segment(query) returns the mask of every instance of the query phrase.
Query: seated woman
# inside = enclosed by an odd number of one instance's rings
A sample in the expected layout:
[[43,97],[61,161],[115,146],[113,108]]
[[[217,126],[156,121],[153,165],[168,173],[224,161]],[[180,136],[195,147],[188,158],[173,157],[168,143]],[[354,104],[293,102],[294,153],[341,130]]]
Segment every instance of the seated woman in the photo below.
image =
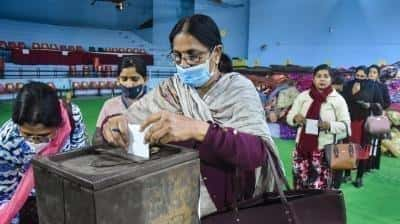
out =
[[[329,66],[324,64],[316,67],[313,74],[313,83],[311,89],[303,92],[295,99],[294,103],[287,116],[287,124],[298,127],[296,141],[297,145],[293,155],[293,171],[294,185],[295,189],[325,189],[331,187],[328,182],[332,178],[332,173],[326,161],[323,149],[326,145],[334,143],[334,134],[337,141],[346,137],[346,129],[350,131],[350,116],[345,99],[332,87],[332,73]],[[314,120],[318,122],[318,126],[314,128],[317,132],[307,131],[306,125],[309,125],[310,120]]]
[[[120,146],[127,146],[127,123],[141,124],[143,129],[147,130],[145,140],[150,143],[179,143],[198,150],[200,155],[200,170],[202,177],[200,181],[200,217],[231,206],[234,200],[250,198],[267,190],[273,190],[274,180],[269,169],[265,166],[267,150],[271,150],[278,158],[278,153],[268,130],[262,105],[256,90],[252,82],[239,74],[231,71],[229,59],[226,55],[222,57],[222,42],[218,27],[210,17],[197,14],[180,20],[171,31],[169,38],[172,52],[171,57],[177,68],[177,74],[165,81],[138,101],[132,104],[122,116],[116,116],[109,118],[102,128],[102,133],[107,142]],[[233,185],[235,179],[240,185],[239,195],[233,195]]]
[[110,99],[105,102],[100,112],[96,125],[96,129],[95,133],[93,137],[93,144],[104,144],[100,129],[101,125],[106,117],[113,115],[120,114],[126,111],[132,103],[138,100],[145,94],[147,90],[146,86],[147,78],[147,74],[145,62],[140,58],[132,56],[128,56],[123,58],[121,63],[119,67],[119,74],[118,81],[122,90],[122,95]]
[[21,89],[18,94],[13,108],[12,119],[4,123],[0,130],[0,223],[19,223],[19,216],[17,215],[21,209],[21,223],[38,223],[37,218],[35,202],[33,175],[31,164],[31,160],[36,156],[41,155],[49,155],[61,152],[78,149],[87,145],[85,127],[80,110],[76,105],[72,104],[68,105],[58,99],[56,91],[46,84],[38,82],[30,82]]

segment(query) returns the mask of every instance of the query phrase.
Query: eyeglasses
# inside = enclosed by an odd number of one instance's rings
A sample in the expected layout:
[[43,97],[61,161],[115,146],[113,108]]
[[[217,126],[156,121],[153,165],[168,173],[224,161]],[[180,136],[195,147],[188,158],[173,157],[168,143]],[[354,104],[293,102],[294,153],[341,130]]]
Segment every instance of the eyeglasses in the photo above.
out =
[[204,62],[204,55],[209,54],[209,51],[204,52],[196,51],[198,52],[193,52],[189,54],[183,54],[179,52],[170,52],[168,56],[170,60],[174,63],[179,65],[180,64],[182,63],[182,59],[185,60],[186,63],[190,65],[195,65],[200,64],[203,60]]
[[51,134],[53,133],[49,133],[38,135],[32,135],[24,133],[21,132],[21,134],[24,138],[26,140],[30,142],[37,143],[49,143],[52,139]]
[[127,82],[125,81],[132,80],[130,81],[135,82],[139,81],[139,77],[134,77],[120,76],[119,79],[123,82]]

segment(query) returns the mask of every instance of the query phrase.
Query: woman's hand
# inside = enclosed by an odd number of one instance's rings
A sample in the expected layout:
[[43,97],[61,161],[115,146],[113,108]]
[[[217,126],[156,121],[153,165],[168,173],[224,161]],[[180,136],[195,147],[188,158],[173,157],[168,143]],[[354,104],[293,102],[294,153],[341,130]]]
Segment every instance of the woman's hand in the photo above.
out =
[[193,139],[199,141],[203,141],[206,134],[208,130],[209,124],[206,122],[191,119],[187,117],[169,112],[163,111],[153,114],[147,118],[141,126],[141,131],[146,130],[145,141],[151,144],[158,143],[164,144],[172,142],[179,142],[188,140]]
[[305,117],[301,114],[297,114],[293,119],[294,123],[297,125],[304,125],[305,121]]
[[318,126],[322,131],[328,131],[330,128],[330,123],[328,122],[323,121],[319,121]]
[[354,83],[354,84],[352,88],[352,94],[354,95],[358,93],[361,89],[361,86],[359,82],[358,82]]
[[128,131],[128,125],[127,127],[128,122],[126,118],[124,116],[120,115],[121,116],[117,116],[109,118],[106,123],[103,124],[102,129],[102,134],[104,138],[108,143],[113,145],[122,147],[127,148],[129,142]]

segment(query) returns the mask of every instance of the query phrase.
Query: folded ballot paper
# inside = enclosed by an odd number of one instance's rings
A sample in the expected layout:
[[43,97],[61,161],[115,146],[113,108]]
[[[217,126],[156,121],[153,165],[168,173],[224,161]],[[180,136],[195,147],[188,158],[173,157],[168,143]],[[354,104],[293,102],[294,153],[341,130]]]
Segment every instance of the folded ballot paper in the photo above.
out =
[[148,160],[150,159],[150,153],[149,144],[144,144],[145,131],[141,132],[140,129],[140,125],[134,124],[128,124],[129,134],[129,138],[128,153],[135,156],[139,158],[139,159]]

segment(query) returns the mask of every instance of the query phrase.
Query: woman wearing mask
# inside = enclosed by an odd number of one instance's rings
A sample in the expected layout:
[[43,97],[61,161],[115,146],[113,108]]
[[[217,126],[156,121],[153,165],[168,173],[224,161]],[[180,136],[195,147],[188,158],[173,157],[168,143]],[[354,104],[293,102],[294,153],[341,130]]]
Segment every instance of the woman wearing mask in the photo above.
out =
[[147,73],[146,66],[143,60],[137,57],[131,56],[127,57],[124,57],[119,67],[119,74],[118,81],[122,90],[122,95],[110,99],[105,102],[100,112],[96,125],[96,129],[95,133],[93,137],[93,144],[100,144],[104,143],[101,133],[100,129],[104,119],[113,115],[117,115],[122,113],[126,111],[132,103],[136,101],[146,94],[147,89],[146,85],[147,79]]
[[[16,98],[12,114],[12,119],[6,122],[0,129],[0,223],[19,223],[19,217],[22,223],[38,223],[37,218],[35,201],[33,175],[31,164],[32,159],[39,155],[48,155],[77,149],[86,146],[85,126],[79,109],[75,104],[68,105],[58,99],[56,91],[46,84],[38,82],[32,82],[23,86]],[[17,214],[21,211],[20,216]]]
[[[337,141],[346,137],[346,129],[350,130],[350,116],[347,105],[344,99],[332,86],[332,74],[328,65],[323,64],[316,67],[313,73],[313,83],[311,89],[303,92],[296,98],[287,116],[287,123],[298,128],[298,133],[296,139],[297,146],[293,154],[293,169],[294,185],[295,189],[325,189],[330,187],[329,179],[332,180],[332,173],[326,161],[323,149],[326,145],[334,143],[334,134]],[[312,128],[312,121],[317,124]]]
[[[383,99],[380,91],[374,83],[367,78],[366,70],[365,66],[360,66],[356,68],[355,79],[351,81],[345,86],[344,91],[344,95],[346,100],[348,104],[351,117],[351,126],[352,134],[349,140],[354,143],[360,144],[363,150],[369,150],[369,142],[366,135],[364,127],[366,119],[370,114],[372,109],[376,108],[378,104],[383,105]],[[366,168],[368,159],[359,159],[357,170],[357,174],[355,182],[353,184],[358,188],[363,186],[363,182],[362,180],[364,172]],[[344,178],[344,181],[348,181],[351,180],[350,171],[347,171]]]
[[[389,92],[387,85],[380,80],[380,68],[376,65],[371,65],[368,69],[368,79],[374,82],[374,83],[379,90],[381,95],[382,95],[383,100],[381,106],[384,111],[386,109],[390,106],[391,102]],[[378,171],[380,167],[381,151],[381,139],[374,138],[372,139],[371,140],[371,149],[372,151],[369,163],[367,169],[378,169]]]
[[239,194],[241,199],[247,199],[266,190],[272,190],[274,181],[269,169],[261,169],[266,161],[266,150],[271,150],[278,157],[278,153],[268,130],[263,109],[257,92],[252,82],[239,74],[231,71],[229,59],[222,51],[222,44],[219,29],[213,20],[208,16],[196,14],[192,16],[181,19],[172,30],[169,37],[171,48],[171,57],[177,68],[177,74],[161,84],[138,101],[132,104],[128,110],[121,116],[109,118],[102,128],[103,137],[110,143],[121,146],[127,146],[127,122],[141,124],[142,130],[146,130],[145,140],[150,143],[177,143],[198,150],[201,162],[200,169],[201,174],[200,187],[200,217],[229,207],[239,196],[233,194],[233,180],[240,184]]

